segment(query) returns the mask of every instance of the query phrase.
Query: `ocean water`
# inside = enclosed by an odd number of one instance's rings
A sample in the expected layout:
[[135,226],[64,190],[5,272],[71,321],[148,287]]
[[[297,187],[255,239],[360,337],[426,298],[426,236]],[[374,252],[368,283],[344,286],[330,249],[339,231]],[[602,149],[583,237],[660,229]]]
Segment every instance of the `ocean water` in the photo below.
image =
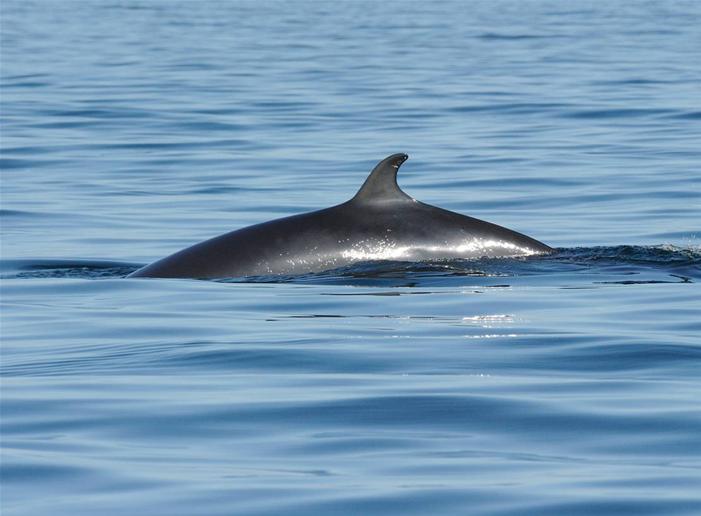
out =
[[[2,0],[1,9],[1,390],[2,487],[0,505],[2,515],[459,514],[489,515],[700,514],[701,507],[701,39],[699,2],[529,2],[71,1]],[[522,231],[557,248],[555,255],[536,259],[457,261],[445,263],[366,263],[315,275],[232,279],[220,281],[124,279],[132,270],[193,243],[246,225],[343,202],[353,195],[375,163],[395,151],[412,156],[400,171],[400,185],[417,199]]]

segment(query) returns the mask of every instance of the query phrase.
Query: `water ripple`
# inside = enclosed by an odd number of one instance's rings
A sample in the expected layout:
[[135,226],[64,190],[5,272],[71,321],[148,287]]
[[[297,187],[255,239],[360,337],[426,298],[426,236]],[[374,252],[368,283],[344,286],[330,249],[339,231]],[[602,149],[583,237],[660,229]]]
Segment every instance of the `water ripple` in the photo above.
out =
[[[698,240],[700,218],[699,2],[603,2],[572,6],[546,0],[527,2],[308,2],[302,1],[172,2],[2,0],[1,249],[2,498],[3,515],[262,514],[689,515],[701,513],[701,420],[699,410],[701,249]],[[521,231],[558,248],[554,255],[532,259],[366,262],[318,274],[223,279],[214,281],[124,279],[135,268],[206,238],[274,218],[337,204],[353,195],[377,160],[399,150],[412,155],[398,177],[403,188],[420,200]]]

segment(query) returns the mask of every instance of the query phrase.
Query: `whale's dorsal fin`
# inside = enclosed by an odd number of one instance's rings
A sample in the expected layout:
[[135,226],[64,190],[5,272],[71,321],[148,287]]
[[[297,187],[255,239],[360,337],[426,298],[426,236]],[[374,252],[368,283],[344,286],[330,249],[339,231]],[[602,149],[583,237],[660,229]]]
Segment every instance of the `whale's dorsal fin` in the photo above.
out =
[[414,200],[401,190],[397,183],[397,172],[400,166],[408,159],[408,155],[401,153],[397,153],[390,156],[378,163],[372,171],[358,192],[351,201],[363,203],[372,203],[402,200]]

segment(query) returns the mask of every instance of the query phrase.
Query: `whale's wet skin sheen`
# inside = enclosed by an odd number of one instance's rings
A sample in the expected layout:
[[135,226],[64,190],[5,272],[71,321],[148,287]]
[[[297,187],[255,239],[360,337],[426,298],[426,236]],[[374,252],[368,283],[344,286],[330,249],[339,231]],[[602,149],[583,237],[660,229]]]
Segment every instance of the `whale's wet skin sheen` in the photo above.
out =
[[192,246],[136,271],[131,277],[165,277],[210,278],[280,274],[299,274],[324,271],[362,261],[389,260],[413,262],[435,260],[529,256],[553,252],[550,247],[530,237],[500,226],[419,202],[402,191],[397,184],[397,170],[409,157],[400,153],[385,158],[372,171],[356,195],[345,203],[326,209],[279,219],[237,230]]

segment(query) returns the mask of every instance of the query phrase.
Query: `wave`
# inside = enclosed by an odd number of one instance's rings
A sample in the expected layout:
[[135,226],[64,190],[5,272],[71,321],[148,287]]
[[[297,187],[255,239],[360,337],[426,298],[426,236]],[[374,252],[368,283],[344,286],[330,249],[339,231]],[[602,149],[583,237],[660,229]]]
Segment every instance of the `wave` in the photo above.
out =
[[34,260],[30,259],[20,260],[0,260],[0,278],[4,279],[33,278],[77,278],[88,279],[117,278],[124,277],[140,267],[140,264],[125,262],[98,260],[42,259]]
[[565,248],[557,249],[557,253],[542,258],[546,260],[571,260],[593,262],[599,262],[604,261],[620,263],[641,263],[661,265],[701,265],[701,246],[677,246],[669,244],[649,246],[624,245],[618,246],[586,247]]

